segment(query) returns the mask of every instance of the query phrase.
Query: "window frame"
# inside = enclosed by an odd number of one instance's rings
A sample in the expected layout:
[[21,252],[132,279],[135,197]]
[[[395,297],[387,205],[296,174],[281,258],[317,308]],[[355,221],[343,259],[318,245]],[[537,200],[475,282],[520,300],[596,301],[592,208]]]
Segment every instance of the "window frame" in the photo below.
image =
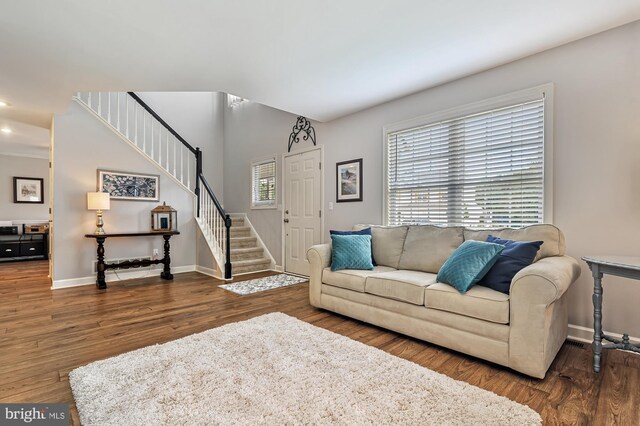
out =
[[542,223],[553,224],[553,126],[554,84],[548,83],[542,85],[455,107],[383,126],[382,131],[382,160],[383,164],[382,207],[383,224],[388,225],[389,208],[388,203],[388,134],[419,127],[431,125],[439,122],[462,117],[525,102],[543,98],[544,111],[543,140],[543,212]]
[[[277,176],[278,166],[276,156],[272,156],[252,161],[250,167],[250,209],[254,210],[273,209],[277,209],[278,185],[278,174]],[[255,193],[254,190],[254,167],[270,163],[274,163],[274,197],[272,202],[257,202],[254,198]]]

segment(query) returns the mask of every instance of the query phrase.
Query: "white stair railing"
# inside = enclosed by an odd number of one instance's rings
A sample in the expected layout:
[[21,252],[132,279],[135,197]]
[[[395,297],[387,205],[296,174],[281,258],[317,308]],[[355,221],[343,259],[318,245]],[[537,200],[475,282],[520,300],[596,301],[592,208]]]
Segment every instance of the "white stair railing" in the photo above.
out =
[[197,175],[197,153],[198,149],[194,148],[183,139],[151,109],[134,94],[126,92],[80,92],[76,94],[75,99],[89,110],[123,138],[136,147],[142,154],[162,168],[177,181],[192,192],[196,191]]
[[198,222],[201,226],[204,235],[219,266],[224,265],[224,274],[225,278],[231,278],[231,265],[230,256],[231,252],[230,243],[230,230],[232,223],[230,216],[225,213],[210,187],[201,174],[198,178],[201,191],[198,208],[199,213],[198,218]]
[[196,220],[216,261],[224,273],[224,278],[231,279],[230,244],[230,234],[231,220],[218,201],[202,173],[202,153],[199,148],[194,148],[133,92],[78,92],[74,99],[83,106],[125,141],[139,151],[142,155],[162,169],[178,183],[197,196]]

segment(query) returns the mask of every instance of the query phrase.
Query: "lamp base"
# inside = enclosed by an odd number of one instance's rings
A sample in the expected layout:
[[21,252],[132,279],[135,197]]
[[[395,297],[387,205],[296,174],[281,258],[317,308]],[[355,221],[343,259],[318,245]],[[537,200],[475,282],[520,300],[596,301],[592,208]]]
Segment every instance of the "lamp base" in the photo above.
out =
[[94,233],[96,235],[104,235],[106,234],[103,228],[104,223],[103,220],[103,215],[101,210],[98,210],[97,213],[96,223],[96,227],[97,227]]

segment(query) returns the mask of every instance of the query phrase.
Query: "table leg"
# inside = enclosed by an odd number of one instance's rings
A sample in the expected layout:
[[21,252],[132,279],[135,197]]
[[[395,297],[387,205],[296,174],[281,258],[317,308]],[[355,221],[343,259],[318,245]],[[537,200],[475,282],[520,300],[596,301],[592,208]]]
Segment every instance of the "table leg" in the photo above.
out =
[[169,241],[172,235],[163,235],[164,241],[164,256],[163,260],[164,266],[163,271],[161,274],[161,278],[167,280],[173,280],[173,275],[171,274],[170,263],[170,245]]
[[105,270],[104,253],[105,255],[104,243],[106,239],[105,237],[96,237],[97,245],[97,276],[96,285],[98,289],[106,289],[107,287],[105,279]]
[[593,347],[592,345],[594,359],[593,368],[596,373],[600,372],[601,357],[602,351],[602,296],[603,292],[602,285],[602,274],[598,269],[597,265],[593,265],[594,289],[593,299],[594,313],[594,336]]

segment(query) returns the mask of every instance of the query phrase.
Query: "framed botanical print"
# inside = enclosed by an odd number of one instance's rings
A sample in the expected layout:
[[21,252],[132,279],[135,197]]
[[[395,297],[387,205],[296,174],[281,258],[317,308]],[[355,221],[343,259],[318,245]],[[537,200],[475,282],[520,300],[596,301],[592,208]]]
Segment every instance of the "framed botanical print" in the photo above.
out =
[[134,173],[103,170],[98,170],[97,175],[97,191],[108,192],[112,200],[152,201],[159,201],[159,175],[151,175]]
[[336,163],[336,177],[337,189],[336,202],[349,202],[362,201],[363,184],[362,175],[362,158],[353,160]]
[[17,177],[13,177],[14,203],[25,203],[42,204],[44,203],[43,194],[43,178]]

